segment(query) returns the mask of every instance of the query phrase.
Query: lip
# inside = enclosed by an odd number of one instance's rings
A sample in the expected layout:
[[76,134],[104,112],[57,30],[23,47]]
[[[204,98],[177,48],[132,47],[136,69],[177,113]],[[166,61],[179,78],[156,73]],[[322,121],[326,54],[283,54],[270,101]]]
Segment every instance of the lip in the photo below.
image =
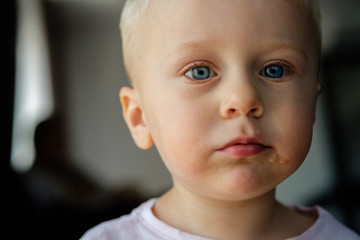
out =
[[220,152],[222,152],[235,157],[246,157],[253,156],[257,155],[266,150],[269,149],[269,146],[264,145],[257,140],[258,139],[250,138],[237,138],[233,140],[226,144],[222,147],[217,150]]

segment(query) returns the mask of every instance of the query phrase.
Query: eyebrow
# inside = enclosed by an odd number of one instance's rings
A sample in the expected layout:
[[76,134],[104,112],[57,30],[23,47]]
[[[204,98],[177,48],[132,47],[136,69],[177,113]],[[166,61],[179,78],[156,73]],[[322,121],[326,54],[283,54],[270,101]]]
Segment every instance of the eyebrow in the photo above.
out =
[[187,40],[180,43],[175,46],[170,52],[165,55],[165,59],[166,59],[171,56],[171,55],[176,54],[180,51],[186,49],[204,49],[204,48],[208,49],[212,47],[217,46],[217,47],[222,45],[220,41],[216,40],[206,39],[193,39],[191,40]]
[[272,50],[283,49],[289,49],[293,51],[295,51],[299,53],[306,59],[307,62],[309,59],[309,58],[305,50],[295,44],[291,43],[286,43],[286,42],[284,43],[276,43],[266,44],[266,49]]
[[[222,42],[218,40],[206,39],[193,39],[185,41],[184,41],[175,46],[170,52],[166,54],[164,59],[167,59],[173,55],[184,49],[210,49],[215,46],[220,47],[226,47],[225,44],[221,43]],[[280,49],[289,49],[298,53],[305,58],[306,61],[310,60],[305,50],[293,43],[285,42],[281,42],[277,43],[275,42],[273,43],[262,43],[259,47],[258,49],[263,49],[263,51],[269,52]]]

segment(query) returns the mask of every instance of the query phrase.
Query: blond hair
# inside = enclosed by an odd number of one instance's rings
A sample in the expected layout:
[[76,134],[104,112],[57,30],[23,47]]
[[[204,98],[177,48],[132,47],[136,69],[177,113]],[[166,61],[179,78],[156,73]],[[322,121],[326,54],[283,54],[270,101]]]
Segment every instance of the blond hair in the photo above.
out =
[[135,44],[137,40],[135,36],[139,25],[140,25],[142,20],[148,15],[151,9],[150,5],[160,0],[126,0],[122,10],[120,22],[120,27],[122,42],[123,55],[125,68],[131,84],[134,77],[130,71],[133,59],[137,58],[140,53],[139,49],[136,49],[140,47]]
[[[133,76],[129,70],[134,59],[139,58],[140,51],[137,51],[139,47],[135,45],[136,40],[135,34],[138,27],[142,20],[151,13],[150,12],[156,8],[154,5],[156,3],[158,4],[165,1],[171,1],[169,0],[126,0],[121,14],[120,27],[121,35],[122,39],[123,53],[125,67],[131,82],[133,77]],[[318,0],[284,0],[288,2],[293,3],[303,11],[309,17],[313,24],[317,33],[316,40],[319,47],[319,51],[321,51],[321,35],[320,12]]]

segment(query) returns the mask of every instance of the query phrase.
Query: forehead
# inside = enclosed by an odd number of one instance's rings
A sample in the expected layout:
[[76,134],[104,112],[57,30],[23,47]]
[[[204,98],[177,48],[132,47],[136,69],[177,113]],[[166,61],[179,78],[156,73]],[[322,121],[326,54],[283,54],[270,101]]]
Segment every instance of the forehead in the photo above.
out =
[[199,42],[210,40],[217,46],[223,45],[229,41],[236,42],[247,39],[249,43],[264,44],[268,41],[273,41],[273,43],[279,43],[296,44],[300,48],[307,46],[310,21],[291,1],[279,0],[188,0],[174,1],[167,1],[156,8],[149,18],[151,25],[145,24],[149,32],[144,36],[149,36],[161,45],[162,52],[171,45],[184,43]]

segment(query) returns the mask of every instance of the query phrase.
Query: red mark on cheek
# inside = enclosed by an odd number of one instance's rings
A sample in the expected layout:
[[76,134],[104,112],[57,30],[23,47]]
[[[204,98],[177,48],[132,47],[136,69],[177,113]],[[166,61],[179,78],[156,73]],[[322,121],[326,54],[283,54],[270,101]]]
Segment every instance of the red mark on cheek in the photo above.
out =
[[287,160],[280,160],[280,162],[276,153],[273,153],[269,156],[268,161],[269,163],[273,164],[277,163],[285,165],[288,165],[289,163],[289,161]]
[[289,163],[289,161],[287,160],[282,160],[281,159],[280,164],[288,165]]

